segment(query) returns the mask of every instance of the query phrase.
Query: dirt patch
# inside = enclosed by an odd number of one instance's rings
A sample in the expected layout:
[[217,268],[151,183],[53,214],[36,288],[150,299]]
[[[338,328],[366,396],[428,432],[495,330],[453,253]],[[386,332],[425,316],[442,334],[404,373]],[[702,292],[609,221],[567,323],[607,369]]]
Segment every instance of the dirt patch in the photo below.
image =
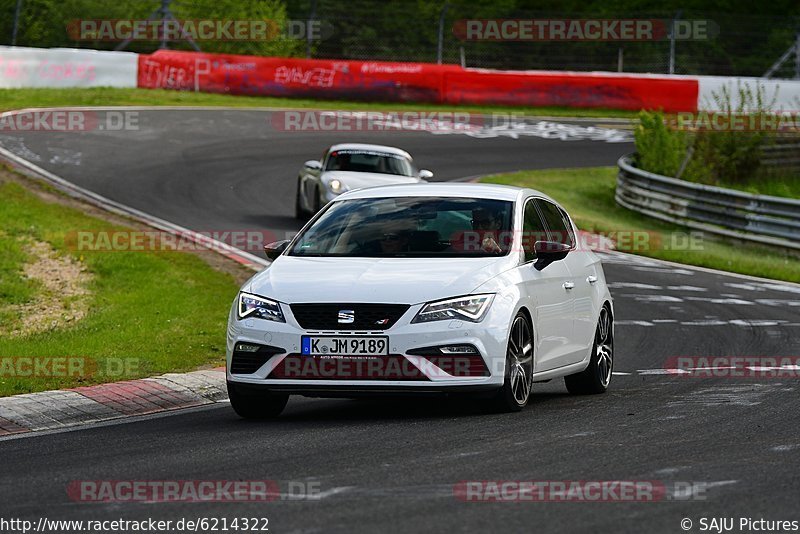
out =
[[93,277],[79,261],[68,255],[60,255],[46,242],[26,240],[26,249],[34,261],[24,264],[23,275],[37,284],[40,289],[36,297],[32,302],[11,307],[11,312],[19,318],[18,324],[7,333],[12,336],[24,336],[59,328],[76,323],[87,315],[91,294],[88,287]]

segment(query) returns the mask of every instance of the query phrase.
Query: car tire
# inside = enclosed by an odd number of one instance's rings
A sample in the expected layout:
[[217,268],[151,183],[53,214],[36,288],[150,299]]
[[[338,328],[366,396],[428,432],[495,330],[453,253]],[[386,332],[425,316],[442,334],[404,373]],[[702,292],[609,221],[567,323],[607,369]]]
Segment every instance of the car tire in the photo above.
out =
[[295,217],[300,220],[304,220],[308,219],[308,214],[306,210],[302,207],[301,196],[301,185],[300,180],[298,180],[295,207]]
[[520,311],[515,318],[511,326],[506,354],[505,376],[503,385],[492,400],[496,410],[502,412],[519,412],[526,406],[530,397],[532,385],[534,347],[531,325],[525,314]]
[[229,398],[232,407],[236,414],[245,419],[266,419],[278,417],[284,409],[288,401],[289,395],[245,390],[235,384],[229,382],[227,386]]
[[315,187],[314,192],[314,211],[312,215],[314,215],[319,212],[322,208],[323,206],[321,198],[320,193],[319,187]]
[[613,339],[613,318],[609,308],[605,305],[601,310],[596,330],[589,364],[585,370],[579,373],[564,377],[565,385],[571,394],[580,395],[601,394],[607,391],[612,374],[614,350]]

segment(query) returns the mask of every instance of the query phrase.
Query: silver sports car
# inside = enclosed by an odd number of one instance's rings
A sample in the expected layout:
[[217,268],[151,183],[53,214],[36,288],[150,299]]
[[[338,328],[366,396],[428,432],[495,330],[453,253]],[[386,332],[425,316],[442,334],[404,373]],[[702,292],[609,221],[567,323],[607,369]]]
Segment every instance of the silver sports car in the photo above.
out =
[[306,219],[316,213],[336,197],[346,191],[366,187],[382,185],[424,182],[433,177],[433,172],[426,170],[417,170],[411,157],[407,152],[397,148],[379,145],[349,143],[333,145],[325,152],[320,160],[306,161],[299,173],[296,201],[296,216],[301,219]]

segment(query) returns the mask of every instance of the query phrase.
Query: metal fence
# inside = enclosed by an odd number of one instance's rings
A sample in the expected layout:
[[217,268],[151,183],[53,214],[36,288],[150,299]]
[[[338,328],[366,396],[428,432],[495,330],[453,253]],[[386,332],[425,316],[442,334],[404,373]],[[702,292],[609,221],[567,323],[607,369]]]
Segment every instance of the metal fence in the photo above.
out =
[[[333,35],[313,46],[312,56],[324,58],[378,59],[404,61],[436,61],[439,55],[443,62],[482,68],[644,72],[659,73],[761,76],[795,43],[800,25],[800,5],[779,3],[760,6],[757,15],[749,2],[733,3],[730,12],[653,9],[626,12],[610,6],[594,6],[578,11],[550,7],[550,11],[523,9],[516,7],[524,2],[494,2],[452,1],[430,2],[351,0],[344,4],[339,0],[287,0],[288,15],[293,19],[314,18],[329,22],[334,29]],[[705,20],[719,29],[718,35],[700,40],[615,41],[611,42],[560,40],[549,42],[517,42],[465,41],[458,38],[454,29],[458,22],[472,19],[534,19],[538,20],[641,19],[670,22],[676,20]],[[777,78],[795,77],[795,62],[787,61],[772,75]]]
[[633,154],[618,159],[619,170],[615,197],[617,204],[657,219],[721,235],[800,251],[800,200],[761,195],[688,182],[647,172],[633,166]]
[[[772,76],[782,78],[800,77],[800,61],[793,59],[789,48],[798,41],[800,29],[800,4],[793,0],[773,0],[754,9],[751,0],[732,0],[726,3],[726,12],[639,6],[658,3],[587,1],[579,10],[556,1],[492,0],[277,0],[241,3],[236,0],[79,0],[0,0],[0,44],[41,47],[77,47],[113,49],[118,43],[72,41],[65,27],[70,19],[140,19],[153,15],[155,9],[166,7],[178,18],[256,18],[279,16],[294,21],[318,20],[331,30],[322,38],[308,42],[295,38],[280,46],[257,46],[254,42],[198,43],[204,51],[249,54],[291,55],[327,59],[356,59],[451,63],[480,68],[643,72],[657,73],[762,76],[785,54],[786,59]],[[662,34],[654,40],[584,40],[570,37],[552,40],[520,41],[466,40],[455,31],[460,21],[505,19],[546,21],[605,20],[648,20],[666,22],[708,21],[719,32],[704,39],[671,40]],[[184,41],[129,43],[127,50],[148,53],[161,46],[189,50],[193,47]]]

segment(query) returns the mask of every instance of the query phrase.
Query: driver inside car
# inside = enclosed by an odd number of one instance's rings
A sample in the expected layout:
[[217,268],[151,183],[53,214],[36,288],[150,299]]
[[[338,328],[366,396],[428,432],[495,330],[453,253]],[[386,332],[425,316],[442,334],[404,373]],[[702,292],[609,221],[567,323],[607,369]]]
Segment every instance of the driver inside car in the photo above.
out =
[[479,208],[472,211],[472,231],[459,232],[452,242],[452,248],[459,251],[474,252],[480,251],[490,253],[501,254],[504,250],[499,244],[500,237],[499,235],[502,228],[502,222],[496,213],[491,210],[483,208]]

